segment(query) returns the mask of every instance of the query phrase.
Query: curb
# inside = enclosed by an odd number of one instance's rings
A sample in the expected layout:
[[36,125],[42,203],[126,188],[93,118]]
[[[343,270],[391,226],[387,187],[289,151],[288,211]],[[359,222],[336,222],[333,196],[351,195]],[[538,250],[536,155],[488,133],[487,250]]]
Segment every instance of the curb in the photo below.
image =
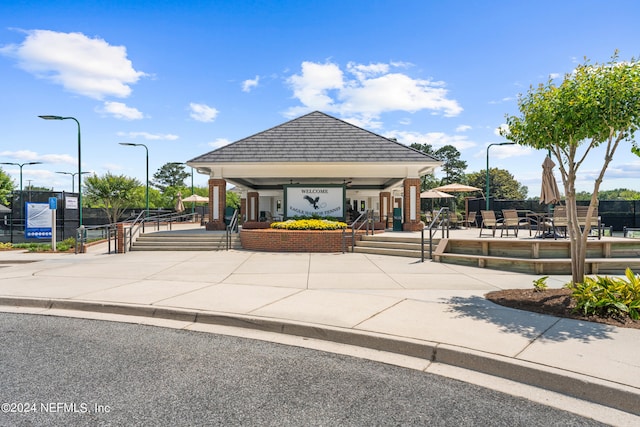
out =
[[72,300],[15,297],[0,297],[0,306],[69,310],[143,317],[236,327],[316,339],[409,356],[471,370],[556,392],[623,411],[635,415],[640,415],[640,389],[590,376],[513,358],[447,344],[393,336],[372,332],[291,321],[234,314],[185,309],[164,308],[145,305],[122,304]]

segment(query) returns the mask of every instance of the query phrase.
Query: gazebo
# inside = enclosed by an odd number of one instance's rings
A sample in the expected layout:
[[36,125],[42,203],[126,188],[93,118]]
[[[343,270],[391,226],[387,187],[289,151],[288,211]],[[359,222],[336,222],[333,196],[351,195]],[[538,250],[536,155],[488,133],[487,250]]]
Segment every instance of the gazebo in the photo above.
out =
[[421,177],[434,171],[442,162],[424,153],[321,112],[316,111],[191,159],[186,164],[209,176],[209,216],[208,229],[224,229],[224,213],[227,183],[233,184],[241,196],[241,215],[245,222],[315,215],[346,219],[350,216],[370,209],[385,224],[389,224],[394,208],[401,208],[404,230],[412,231],[420,229],[420,191]]

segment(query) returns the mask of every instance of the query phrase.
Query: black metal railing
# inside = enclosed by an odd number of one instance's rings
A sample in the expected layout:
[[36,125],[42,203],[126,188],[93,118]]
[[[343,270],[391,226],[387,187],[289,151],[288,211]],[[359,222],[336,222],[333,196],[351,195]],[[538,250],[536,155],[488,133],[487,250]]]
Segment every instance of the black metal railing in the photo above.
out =
[[442,230],[442,238],[449,237],[449,230],[450,226],[449,215],[449,207],[443,207],[436,213],[429,224],[421,230],[421,261],[424,262],[425,258],[425,230],[428,230],[429,240],[429,259],[432,259],[433,247],[433,236],[438,230]]
[[[351,224],[351,252],[354,252],[355,241],[356,239],[356,233],[364,228],[365,226],[366,234],[368,237],[370,230],[372,235],[375,233],[375,227],[374,214],[373,210],[367,210],[359,215]],[[343,244],[343,253],[346,252],[346,238],[347,240],[346,230],[343,230],[343,234],[342,238]]]
[[226,231],[225,235],[226,239],[226,248],[227,252],[231,247],[232,233],[239,233],[239,210],[235,209],[233,214],[229,220],[229,222],[226,227]]

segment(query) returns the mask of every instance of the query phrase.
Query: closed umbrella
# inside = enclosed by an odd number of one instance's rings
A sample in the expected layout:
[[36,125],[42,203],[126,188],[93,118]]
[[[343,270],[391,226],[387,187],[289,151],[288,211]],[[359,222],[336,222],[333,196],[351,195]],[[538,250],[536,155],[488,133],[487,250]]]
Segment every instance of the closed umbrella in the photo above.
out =
[[546,156],[542,165],[543,169],[540,202],[542,204],[553,204],[557,203],[562,199],[553,173],[554,163],[549,156]]
[[185,210],[184,205],[182,198],[182,196],[180,192],[178,192],[177,195],[177,200],[175,208],[176,213],[177,212],[181,212]]

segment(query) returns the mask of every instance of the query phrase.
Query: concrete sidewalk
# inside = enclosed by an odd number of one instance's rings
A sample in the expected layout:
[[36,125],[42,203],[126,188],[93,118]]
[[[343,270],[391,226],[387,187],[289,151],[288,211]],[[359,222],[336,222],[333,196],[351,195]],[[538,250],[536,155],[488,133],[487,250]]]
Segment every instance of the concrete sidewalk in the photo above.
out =
[[[538,276],[414,260],[407,258],[360,254],[261,253],[242,251],[214,252],[132,252],[125,255],[107,255],[98,246],[85,254],[34,254],[10,251],[0,252],[0,310],[58,315],[61,310],[78,310],[180,320],[187,323],[229,325],[319,339],[401,354],[469,369],[558,392],[640,416],[640,331],[553,317],[505,308],[486,301],[482,295],[493,290],[511,288],[530,288]],[[561,287],[570,280],[570,276],[551,276],[548,280],[549,287]]]

